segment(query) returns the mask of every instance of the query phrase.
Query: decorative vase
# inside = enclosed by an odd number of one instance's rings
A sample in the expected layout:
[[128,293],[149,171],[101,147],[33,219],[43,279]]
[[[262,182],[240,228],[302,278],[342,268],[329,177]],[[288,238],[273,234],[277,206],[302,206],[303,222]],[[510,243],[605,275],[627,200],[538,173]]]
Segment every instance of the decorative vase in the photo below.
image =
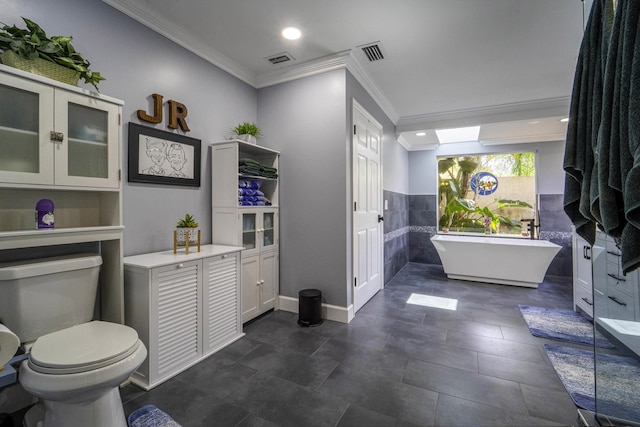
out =
[[244,134],[243,135],[239,135],[238,134],[237,139],[256,145],[257,145],[257,138],[253,135],[248,134]]
[[52,62],[39,58],[31,60],[21,58],[12,51],[8,50],[0,54],[0,58],[5,65],[38,75],[56,80],[70,85],[77,86],[80,76],[80,72],[74,70]]
[[176,228],[176,240],[179,245],[184,245],[187,240],[187,231],[189,236],[189,244],[198,244],[198,228]]

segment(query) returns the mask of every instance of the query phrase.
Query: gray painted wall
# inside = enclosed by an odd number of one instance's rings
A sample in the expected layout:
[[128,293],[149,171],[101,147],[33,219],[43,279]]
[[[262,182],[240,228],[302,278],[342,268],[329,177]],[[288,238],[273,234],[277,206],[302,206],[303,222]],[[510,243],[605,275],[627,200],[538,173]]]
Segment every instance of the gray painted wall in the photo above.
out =
[[[257,90],[244,83],[135,21],[99,0],[3,0],[0,10],[0,22],[24,26],[20,17],[24,16],[40,24],[49,35],[70,35],[74,37],[73,45],[91,62],[91,68],[108,78],[99,85],[101,93],[124,100],[122,154],[123,164],[124,246],[125,255],[165,250],[172,247],[172,231],[177,220],[187,212],[194,215],[201,225],[203,243],[211,243],[210,210],[211,193],[210,174],[211,169],[206,142],[225,139],[234,125],[242,121],[256,121]],[[160,185],[134,184],[127,183],[127,134],[129,121],[138,123],[136,112],[139,108],[149,111],[151,93],[163,94],[165,101],[173,99],[186,105],[188,111],[187,122],[191,130],[186,136],[202,140],[201,188]],[[154,127],[168,131],[166,121]]]
[[383,125],[383,170],[385,186],[389,175],[394,186],[406,189],[408,179],[407,168],[388,171],[385,164],[388,155],[392,165],[408,163],[407,152],[395,143],[395,126],[350,73],[341,69],[261,89],[258,93],[258,120],[265,133],[264,144],[281,151],[280,166],[280,295],[296,297],[301,289],[314,288],[321,289],[325,303],[345,307],[352,303],[351,283],[352,265],[351,205],[352,201],[351,174],[351,99],[355,99],[377,120]]
[[349,235],[347,231],[347,205],[350,195],[348,175],[350,168],[346,143],[347,115],[345,97],[345,70],[337,70],[261,89],[258,98],[258,120],[265,134],[263,144],[280,151],[281,155],[279,164],[280,192],[280,294],[296,298],[300,289],[313,288],[321,290],[326,303],[346,307],[348,274],[350,256],[347,250]]

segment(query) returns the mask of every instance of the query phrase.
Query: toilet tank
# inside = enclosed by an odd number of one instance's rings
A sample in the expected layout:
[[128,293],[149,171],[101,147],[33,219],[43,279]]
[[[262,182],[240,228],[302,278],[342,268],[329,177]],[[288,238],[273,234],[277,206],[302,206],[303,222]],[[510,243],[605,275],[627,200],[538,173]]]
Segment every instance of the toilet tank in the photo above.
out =
[[40,336],[89,321],[93,319],[100,266],[103,262],[99,255],[91,254],[76,254],[7,263],[0,263],[0,321],[17,335],[22,343],[34,341]]

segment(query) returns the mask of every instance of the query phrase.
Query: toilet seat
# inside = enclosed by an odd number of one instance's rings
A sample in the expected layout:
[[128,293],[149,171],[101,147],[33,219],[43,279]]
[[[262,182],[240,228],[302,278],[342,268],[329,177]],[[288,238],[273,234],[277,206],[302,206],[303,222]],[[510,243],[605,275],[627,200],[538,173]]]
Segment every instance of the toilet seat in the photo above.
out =
[[34,371],[46,374],[70,374],[91,371],[117,362],[126,358],[132,354],[139,348],[140,344],[137,333],[134,329],[124,325],[100,321],[92,321],[48,334],[38,338],[31,349],[29,365]]

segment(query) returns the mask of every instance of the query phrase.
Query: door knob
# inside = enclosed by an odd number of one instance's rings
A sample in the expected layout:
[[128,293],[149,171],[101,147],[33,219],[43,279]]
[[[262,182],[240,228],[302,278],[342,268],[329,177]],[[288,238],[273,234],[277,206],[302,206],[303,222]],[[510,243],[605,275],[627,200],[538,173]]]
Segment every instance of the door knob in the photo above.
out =
[[380,222],[384,221],[384,219],[382,215],[378,215],[378,222]]

